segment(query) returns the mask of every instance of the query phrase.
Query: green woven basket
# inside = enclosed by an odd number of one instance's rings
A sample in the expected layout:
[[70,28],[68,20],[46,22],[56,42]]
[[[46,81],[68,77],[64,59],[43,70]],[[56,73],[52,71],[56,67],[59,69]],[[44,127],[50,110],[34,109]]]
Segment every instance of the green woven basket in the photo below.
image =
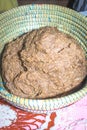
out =
[[[79,43],[81,45],[85,52],[86,58],[87,56],[87,19],[83,16],[76,12],[71,10],[64,7],[53,5],[43,5],[45,4],[40,5],[36,5],[32,4],[34,5],[29,5],[16,8],[6,12],[2,14],[0,14],[0,54],[4,46],[7,42],[11,41],[21,35],[33,29],[35,29],[44,26],[55,26],[61,31],[65,33],[69,34],[75,38]],[[0,96],[6,100],[8,102],[9,102],[15,106],[16,106],[22,109],[33,112],[41,112],[45,113],[51,111],[53,111],[71,104],[77,101],[86,95],[87,91],[87,82],[79,91],[75,92],[74,93],[64,97],[58,98],[45,99],[41,100],[30,99],[26,99],[15,96],[11,94],[3,87],[1,77],[0,78]]]

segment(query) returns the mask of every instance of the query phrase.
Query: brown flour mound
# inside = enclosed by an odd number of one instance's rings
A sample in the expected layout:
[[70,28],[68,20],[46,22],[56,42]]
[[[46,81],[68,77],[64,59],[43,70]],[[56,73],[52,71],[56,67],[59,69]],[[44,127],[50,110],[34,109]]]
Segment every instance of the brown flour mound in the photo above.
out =
[[6,82],[6,83],[5,87],[12,93],[19,96],[29,98],[46,98],[50,97],[59,96],[62,94],[66,95],[65,94],[78,86],[83,80],[86,76],[87,72],[85,55],[83,50],[77,43],[74,39],[67,35],[57,30],[57,28],[53,27],[44,27],[36,30],[34,30],[7,44],[4,50],[2,57],[2,77],[4,82]]

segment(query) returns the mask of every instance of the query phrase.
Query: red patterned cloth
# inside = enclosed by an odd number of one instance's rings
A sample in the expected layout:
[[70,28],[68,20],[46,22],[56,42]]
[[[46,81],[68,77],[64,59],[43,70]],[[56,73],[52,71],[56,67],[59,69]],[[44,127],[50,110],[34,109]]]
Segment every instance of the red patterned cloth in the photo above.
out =
[[64,108],[60,109],[55,112],[53,112],[46,114],[39,114],[24,111],[14,107],[11,105],[7,103],[2,99],[0,99],[0,130],[87,130],[87,96],[84,97],[84,98],[74,104],[71,105]]

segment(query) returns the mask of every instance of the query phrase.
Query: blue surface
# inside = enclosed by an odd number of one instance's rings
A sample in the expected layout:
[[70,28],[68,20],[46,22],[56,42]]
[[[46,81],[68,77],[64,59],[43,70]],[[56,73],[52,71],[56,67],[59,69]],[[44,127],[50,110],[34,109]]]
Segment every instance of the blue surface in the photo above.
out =
[[81,15],[87,16],[87,11],[84,11],[79,13],[83,14]]

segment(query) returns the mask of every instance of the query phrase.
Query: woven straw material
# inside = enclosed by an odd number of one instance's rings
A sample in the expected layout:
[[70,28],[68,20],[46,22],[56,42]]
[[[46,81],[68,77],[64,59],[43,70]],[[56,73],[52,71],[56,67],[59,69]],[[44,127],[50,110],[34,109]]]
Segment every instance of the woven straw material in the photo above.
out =
[[[0,54],[4,46],[7,42],[11,41],[21,35],[33,29],[35,29],[44,26],[55,26],[61,31],[65,33],[69,34],[78,41],[82,48],[84,49],[86,57],[87,59],[87,20],[85,17],[74,11],[60,6],[43,4],[41,5],[37,5],[31,4],[33,5],[28,5],[16,8],[6,12],[0,15]],[[6,90],[1,83],[2,81],[0,76],[0,96],[5,99],[5,100],[18,107],[25,110],[35,112],[41,112],[45,113],[51,111],[53,111],[71,104],[77,101],[87,94],[87,82],[80,90],[69,95],[61,98],[56,98],[39,100],[31,99],[26,99],[15,96],[9,93]]]

